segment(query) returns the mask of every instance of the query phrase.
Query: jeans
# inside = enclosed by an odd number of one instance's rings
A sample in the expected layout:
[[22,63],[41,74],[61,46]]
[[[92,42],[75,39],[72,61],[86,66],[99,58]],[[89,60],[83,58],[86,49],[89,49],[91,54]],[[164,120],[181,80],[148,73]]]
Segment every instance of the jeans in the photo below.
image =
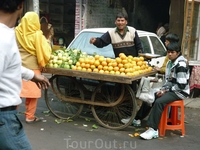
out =
[[0,112],[0,150],[32,150],[31,146],[25,133],[24,130],[23,126],[19,119],[17,115],[17,111],[15,110],[11,111],[6,111]]

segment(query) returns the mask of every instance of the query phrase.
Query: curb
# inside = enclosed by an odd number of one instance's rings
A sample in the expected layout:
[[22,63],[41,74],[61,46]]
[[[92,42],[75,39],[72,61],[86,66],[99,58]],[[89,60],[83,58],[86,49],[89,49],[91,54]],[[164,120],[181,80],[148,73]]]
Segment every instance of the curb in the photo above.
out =
[[184,100],[184,103],[185,107],[190,108],[200,109],[200,97],[196,98],[188,98]]

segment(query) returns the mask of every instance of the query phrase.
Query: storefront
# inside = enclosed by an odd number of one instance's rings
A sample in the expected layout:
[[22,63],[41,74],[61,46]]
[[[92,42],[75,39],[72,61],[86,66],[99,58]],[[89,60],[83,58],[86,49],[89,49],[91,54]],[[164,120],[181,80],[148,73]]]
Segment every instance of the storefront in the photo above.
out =
[[186,0],[185,10],[184,29],[182,44],[182,49],[183,53],[185,56],[189,61],[189,63],[191,70],[190,82],[191,96],[194,97],[194,98],[199,96],[200,94],[200,77],[199,79],[200,73],[200,29],[200,0]]
[[70,41],[74,38],[74,34],[76,9],[76,1],[74,0],[50,0],[40,0],[39,3],[39,11],[40,17],[46,17],[48,22],[49,23],[53,26],[55,35],[54,36],[54,44],[59,44],[65,46],[67,46]]

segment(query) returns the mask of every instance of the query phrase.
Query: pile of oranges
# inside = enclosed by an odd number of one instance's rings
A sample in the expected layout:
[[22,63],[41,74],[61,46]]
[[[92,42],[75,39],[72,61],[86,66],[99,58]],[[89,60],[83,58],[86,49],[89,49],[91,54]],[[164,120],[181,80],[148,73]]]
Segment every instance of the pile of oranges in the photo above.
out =
[[78,70],[106,74],[119,75],[136,76],[140,74],[141,74],[152,71],[152,67],[148,65],[146,61],[144,61],[144,57],[136,57],[130,56],[132,55],[127,56],[123,53],[120,53],[119,56],[114,59],[108,58],[103,57],[105,56],[96,55],[83,58],[82,57],[77,61],[76,65],[71,68],[74,70]]

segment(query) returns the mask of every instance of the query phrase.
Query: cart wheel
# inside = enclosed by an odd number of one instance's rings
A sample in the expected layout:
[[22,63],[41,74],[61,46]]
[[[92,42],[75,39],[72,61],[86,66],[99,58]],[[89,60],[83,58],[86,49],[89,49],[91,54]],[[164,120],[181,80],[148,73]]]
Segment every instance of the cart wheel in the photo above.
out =
[[[133,91],[129,85],[120,84],[116,83],[111,85],[105,83],[99,85],[94,92],[92,96],[92,101],[97,102],[111,103],[115,102],[120,99],[119,103],[114,106],[109,107],[93,105],[92,110],[94,117],[98,123],[104,127],[111,129],[119,130],[124,128],[130,125],[135,117],[136,113],[137,106],[134,92]],[[126,118],[130,118],[129,122],[128,122],[124,124],[120,121]]]
[[80,104],[71,102],[67,102],[66,97],[65,99],[61,98],[64,96],[65,98],[66,96],[70,97],[74,97],[79,98],[83,100],[84,99],[84,95],[82,91],[80,89],[78,85],[78,84],[74,78],[70,78],[70,77],[54,75],[54,76],[50,78],[51,86],[46,90],[45,91],[45,99],[47,106],[54,115],[59,118],[63,119],[67,119],[77,117],[81,112],[83,108],[83,104]]

